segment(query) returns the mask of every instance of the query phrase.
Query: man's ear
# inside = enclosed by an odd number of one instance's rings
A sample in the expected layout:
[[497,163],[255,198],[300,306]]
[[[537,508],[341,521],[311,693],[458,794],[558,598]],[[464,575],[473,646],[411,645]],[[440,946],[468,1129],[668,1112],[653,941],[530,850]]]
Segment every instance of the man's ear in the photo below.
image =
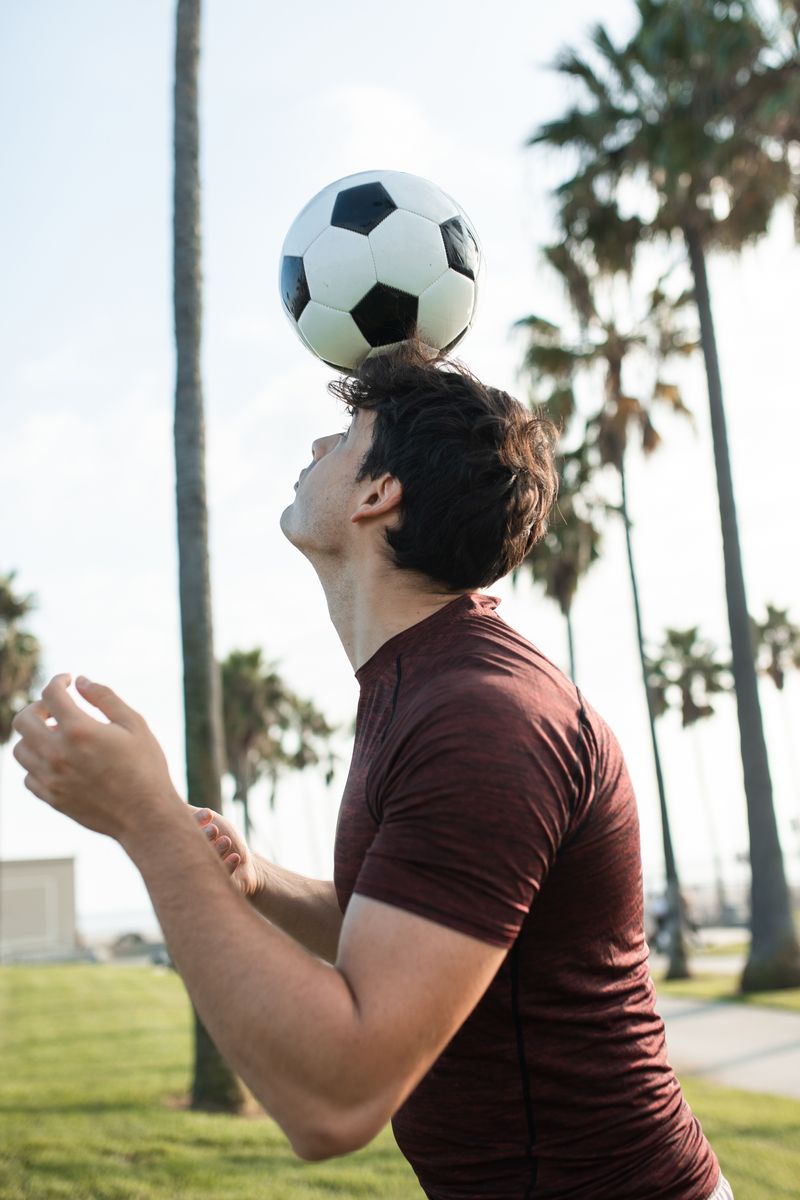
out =
[[377,479],[365,481],[363,490],[358,506],[352,514],[350,519],[354,524],[364,519],[387,514],[398,508],[402,501],[402,485],[398,479],[389,473],[385,473]]

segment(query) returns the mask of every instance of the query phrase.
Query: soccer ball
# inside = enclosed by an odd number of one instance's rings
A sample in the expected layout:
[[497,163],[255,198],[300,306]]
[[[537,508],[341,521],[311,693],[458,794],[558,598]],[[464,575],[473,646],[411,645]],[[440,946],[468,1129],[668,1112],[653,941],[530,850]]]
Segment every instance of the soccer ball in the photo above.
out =
[[430,181],[405,172],[376,170],[347,176],[325,187],[303,208],[288,231],[280,256],[279,285],[284,312],[303,343],[319,358],[339,371],[353,371],[367,358],[401,344],[415,329],[422,341],[433,349],[449,351],[461,341],[473,322],[483,269],[482,251],[473,226],[459,204]]

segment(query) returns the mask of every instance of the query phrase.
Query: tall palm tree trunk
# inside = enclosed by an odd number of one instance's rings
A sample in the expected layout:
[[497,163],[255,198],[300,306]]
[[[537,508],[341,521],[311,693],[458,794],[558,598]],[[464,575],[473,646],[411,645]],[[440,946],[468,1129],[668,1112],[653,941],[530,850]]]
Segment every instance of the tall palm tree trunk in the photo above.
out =
[[778,833],[750,631],[718,359],[703,244],[697,231],[687,227],[684,232],[694,279],[707,377],[722,534],[728,614],[749,830],[751,875],[751,949],[740,984],[742,991],[800,986],[800,946],[795,930]]
[[[221,717],[221,692],[214,655],[208,556],[204,419],[200,368],[201,306],[199,143],[197,96],[200,24],[200,0],[178,0],[177,9],[174,109],[174,307],[177,365],[174,431],[179,564],[179,583],[184,680],[185,739],[189,804],[219,810],[221,804],[222,730]],[[191,1107],[241,1111],[246,1096],[239,1081],[218,1052],[195,1011],[195,1065]]]
[[659,797],[667,890],[669,930],[669,961],[666,978],[671,979],[684,979],[690,977],[684,934],[684,918],[680,895],[680,885],[672,841],[656,728],[656,723],[648,677],[637,581],[633,555],[624,460],[624,454],[620,459],[619,466],[622,494],[622,513],[625,529],[627,552],[632,589],[640,660],[645,690]]
[[691,734],[700,793],[703,802],[714,870],[719,923],[726,923],[729,907],[725,889],[719,840],[714,817],[711,797],[707,783],[700,740],[699,722],[695,722],[692,727]]
[[571,606],[565,614],[567,629],[569,660],[570,677],[574,684],[576,681],[576,671],[574,642],[573,625],[571,611]]
[[245,841],[250,844],[253,832],[253,827],[250,814],[249,793],[249,786],[243,777],[238,784],[234,800],[238,800],[242,806],[244,830]]

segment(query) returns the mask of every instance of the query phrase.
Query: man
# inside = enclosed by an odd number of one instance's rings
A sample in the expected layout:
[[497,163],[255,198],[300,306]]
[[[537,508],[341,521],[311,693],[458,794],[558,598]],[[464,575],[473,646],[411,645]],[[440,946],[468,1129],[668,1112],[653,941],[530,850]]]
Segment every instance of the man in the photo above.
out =
[[644,932],[638,823],[634,795],[619,745],[609,727],[563,673],[496,613],[497,599],[480,591],[512,570],[544,534],[557,491],[553,452],[558,430],[505,394],[412,342],[328,386],[353,415],[349,430],[317,439],[280,528],[318,571],[332,619],[360,685],[355,744],[336,834],[334,881],[309,880],[257,857],[221,815],[185,806],[169,779],[163,753],[143,720],[109,689],[77,680],[78,689],[111,723],[95,723],[66,693],[70,676],[57,676],[13,724],[22,737],[14,751],[33,793],[86,825],[118,838],[144,877],[176,966],[215,1043],[307,1160],[349,1153],[369,1142],[388,1121],[430,1200],[705,1200],[732,1194],[666,1059],[663,1025],[655,1010]]

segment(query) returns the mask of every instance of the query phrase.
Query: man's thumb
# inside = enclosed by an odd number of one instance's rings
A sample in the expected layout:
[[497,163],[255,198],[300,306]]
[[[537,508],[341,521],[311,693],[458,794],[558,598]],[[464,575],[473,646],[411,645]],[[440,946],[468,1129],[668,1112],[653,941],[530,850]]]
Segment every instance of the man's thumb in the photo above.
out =
[[77,676],[76,681],[76,686],[84,697],[114,723],[124,726],[128,726],[132,711],[110,687],[89,680],[84,676]]

